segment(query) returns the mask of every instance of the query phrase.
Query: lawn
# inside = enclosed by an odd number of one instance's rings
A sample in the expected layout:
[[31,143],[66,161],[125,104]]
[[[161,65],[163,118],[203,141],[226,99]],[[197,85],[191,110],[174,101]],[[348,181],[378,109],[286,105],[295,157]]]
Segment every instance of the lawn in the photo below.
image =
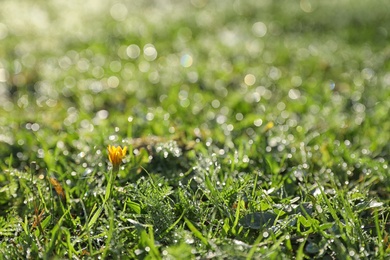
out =
[[386,1],[343,0],[339,1],[284,0],[210,1],[204,0],[126,1],[122,0],[82,1],[2,0],[0,13],[0,259],[356,259],[390,259],[390,97],[390,4]]

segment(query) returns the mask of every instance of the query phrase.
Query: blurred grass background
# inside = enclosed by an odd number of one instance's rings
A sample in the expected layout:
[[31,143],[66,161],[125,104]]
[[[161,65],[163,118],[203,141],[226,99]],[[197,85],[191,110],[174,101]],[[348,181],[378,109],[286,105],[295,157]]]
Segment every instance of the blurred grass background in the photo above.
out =
[[[349,132],[364,130],[365,134],[355,136],[359,144],[380,153],[385,148],[388,138],[388,95],[389,75],[387,71],[389,52],[387,44],[389,26],[387,20],[388,5],[383,1],[368,4],[363,1],[332,1],[325,3],[310,1],[230,1],[224,4],[206,1],[177,2],[173,1],[142,2],[138,1],[119,2],[115,1],[77,3],[60,1],[47,2],[25,1],[4,1],[1,13],[1,59],[2,156],[8,156],[11,148],[15,158],[32,160],[37,151],[36,135],[55,135],[59,132],[66,134],[77,132],[81,136],[92,136],[101,130],[104,135],[114,134],[114,128],[118,127],[120,136],[137,137],[149,134],[166,135],[196,129],[212,129],[223,143],[228,135],[241,135],[246,132],[255,133],[258,126],[265,122],[274,121],[289,128],[303,127],[304,131],[332,131],[341,138],[348,137]],[[33,145],[19,139],[19,135],[33,135]],[[54,138],[45,139],[49,146],[54,145],[58,140]],[[16,153],[18,149],[30,154],[26,156]],[[40,130],[28,129],[31,124]]]

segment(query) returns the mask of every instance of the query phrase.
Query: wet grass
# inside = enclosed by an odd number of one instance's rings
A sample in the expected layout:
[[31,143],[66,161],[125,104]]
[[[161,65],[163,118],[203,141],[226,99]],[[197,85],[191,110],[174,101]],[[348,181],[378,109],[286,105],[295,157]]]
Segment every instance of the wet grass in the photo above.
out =
[[[202,1],[180,1],[80,3],[65,2],[47,3],[26,0],[21,2],[3,1],[0,16],[0,169],[0,259],[72,258],[115,259],[202,259],[206,258],[263,259],[384,259],[390,256],[389,228],[390,92],[388,2],[342,1],[319,4],[308,1],[229,1],[225,3]],[[107,145],[128,146],[128,151],[115,180],[111,179],[113,169],[108,161]]]

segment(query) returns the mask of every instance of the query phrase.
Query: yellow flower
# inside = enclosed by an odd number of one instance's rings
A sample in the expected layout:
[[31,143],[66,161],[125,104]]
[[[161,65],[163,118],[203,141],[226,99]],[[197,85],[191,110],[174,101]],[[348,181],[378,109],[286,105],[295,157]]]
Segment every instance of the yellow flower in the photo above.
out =
[[118,167],[122,161],[122,160],[125,156],[127,151],[127,147],[124,147],[123,150],[121,146],[116,147],[109,145],[108,146],[108,155],[109,159],[113,166],[114,167]]

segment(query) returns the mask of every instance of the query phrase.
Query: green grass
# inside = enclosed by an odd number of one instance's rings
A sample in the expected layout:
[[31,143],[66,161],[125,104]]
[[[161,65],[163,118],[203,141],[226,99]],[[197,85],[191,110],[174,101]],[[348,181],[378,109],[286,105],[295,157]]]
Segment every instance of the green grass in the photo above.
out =
[[[0,12],[0,259],[206,259],[386,259],[390,257],[389,163],[390,157],[390,54],[388,45],[390,29],[389,4],[385,1],[329,1],[325,3],[310,1],[127,1],[75,2],[17,1],[5,0]],[[107,145],[127,146],[129,151],[114,181],[107,153]]]

